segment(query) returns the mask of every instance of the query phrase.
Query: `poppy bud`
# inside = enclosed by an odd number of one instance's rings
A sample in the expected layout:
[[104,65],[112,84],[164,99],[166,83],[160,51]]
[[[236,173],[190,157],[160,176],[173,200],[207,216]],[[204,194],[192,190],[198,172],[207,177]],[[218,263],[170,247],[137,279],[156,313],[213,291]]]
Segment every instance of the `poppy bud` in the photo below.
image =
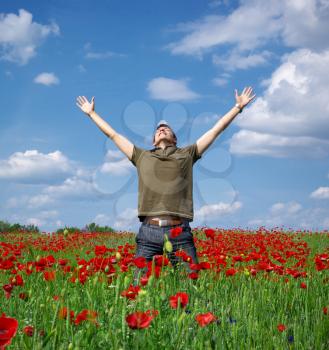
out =
[[130,280],[128,276],[126,276],[125,275],[123,284],[125,289],[128,288],[129,284],[130,284]]
[[172,253],[173,248],[172,244],[169,240],[165,242],[164,246],[166,251],[170,253],[171,251]]

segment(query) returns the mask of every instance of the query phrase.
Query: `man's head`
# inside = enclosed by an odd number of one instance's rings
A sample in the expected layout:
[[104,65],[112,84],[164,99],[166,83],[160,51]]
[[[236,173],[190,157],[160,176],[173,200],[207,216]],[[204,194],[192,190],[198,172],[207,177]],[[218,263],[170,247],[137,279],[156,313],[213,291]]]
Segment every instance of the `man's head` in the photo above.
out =
[[167,140],[167,142],[171,143],[175,145],[176,145],[177,141],[177,138],[174,132],[169,125],[165,120],[161,120],[157,125],[157,126],[153,139],[153,145],[157,147],[161,140]]

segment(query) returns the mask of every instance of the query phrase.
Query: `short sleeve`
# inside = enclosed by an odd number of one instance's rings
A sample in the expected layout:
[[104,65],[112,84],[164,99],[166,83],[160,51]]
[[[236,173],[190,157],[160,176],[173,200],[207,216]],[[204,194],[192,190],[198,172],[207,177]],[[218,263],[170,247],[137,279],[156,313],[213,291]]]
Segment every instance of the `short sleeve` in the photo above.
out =
[[142,154],[145,150],[136,146],[137,145],[134,145],[132,157],[130,161],[136,166],[137,166],[137,163],[140,158]]
[[198,153],[197,144],[195,143],[191,145],[186,147],[186,150],[192,158],[193,162],[193,164],[203,156]]

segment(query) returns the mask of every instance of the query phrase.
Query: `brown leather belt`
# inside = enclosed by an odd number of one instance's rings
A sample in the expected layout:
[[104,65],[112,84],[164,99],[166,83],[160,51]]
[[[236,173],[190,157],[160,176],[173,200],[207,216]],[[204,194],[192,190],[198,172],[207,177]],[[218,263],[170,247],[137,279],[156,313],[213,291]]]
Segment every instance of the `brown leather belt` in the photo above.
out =
[[183,221],[183,220],[179,218],[173,219],[160,219],[150,217],[146,217],[144,222],[148,224],[156,225],[161,227],[165,226],[169,226],[178,225],[184,222]]

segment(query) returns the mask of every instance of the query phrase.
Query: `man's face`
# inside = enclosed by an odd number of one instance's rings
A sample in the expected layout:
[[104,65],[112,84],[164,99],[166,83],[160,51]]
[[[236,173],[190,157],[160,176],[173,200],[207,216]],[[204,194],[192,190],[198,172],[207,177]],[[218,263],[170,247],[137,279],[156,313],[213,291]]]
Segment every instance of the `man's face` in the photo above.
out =
[[155,147],[160,141],[165,139],[175,144],[175,140],[172,132],[170,128],[164,125],[162,125],[157,129],[155,135],[154,143]]

